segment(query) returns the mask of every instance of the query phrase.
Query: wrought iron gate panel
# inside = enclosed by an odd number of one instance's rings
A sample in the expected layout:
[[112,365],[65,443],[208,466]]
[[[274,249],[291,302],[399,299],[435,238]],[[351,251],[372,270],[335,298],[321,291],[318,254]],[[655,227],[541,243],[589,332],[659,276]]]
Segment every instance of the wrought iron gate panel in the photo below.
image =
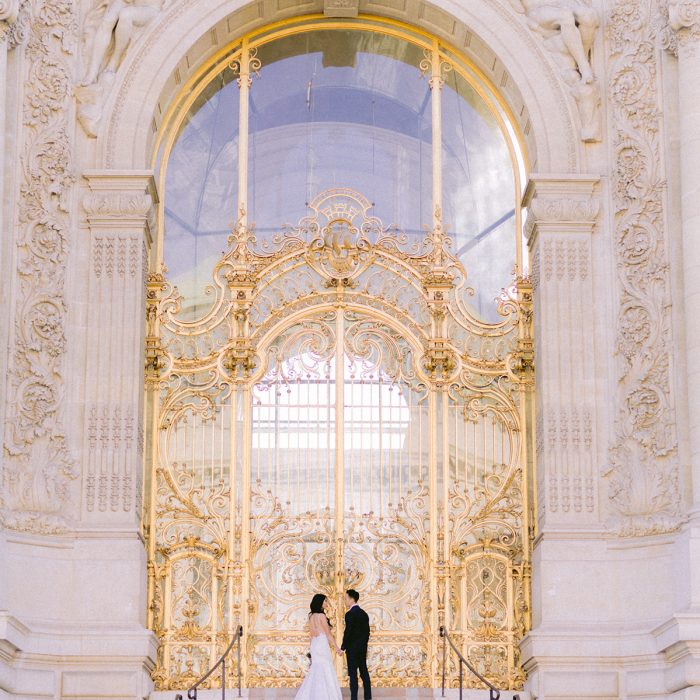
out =
[[243,222],[231,233],[228,250],[214,267],[210,307],[197,319],[162,273],[149,275],[147,303],[147,381],[151,423],[151,458],[145,526],[149,544],[149,623],[161,640],[155,679],[159,688],[182,687],[208,668],[239,623],[246,629],[242,669],[247,686],[295,686],[306,668],[308,602],[314,592],[324,592],[332,603],[335,629],[342,627],[341,593],[349,586],[357,588],[373,623],[369,663],[377,685],[434,685],[437,679],[438,628],[445,623],[483,674],[510,688],[523,685],[516,646],[529,626],[530,531],[528,414],[532,379],[531,292],[528,279],[519,279],[500,298],[501,323],[487,325],[471,313],[465,272],[438,229],[419,246],[408,247],[401,235],[369,215],[370,202],[347,189],[319,194],[297,228],[287,228],[262,251]]

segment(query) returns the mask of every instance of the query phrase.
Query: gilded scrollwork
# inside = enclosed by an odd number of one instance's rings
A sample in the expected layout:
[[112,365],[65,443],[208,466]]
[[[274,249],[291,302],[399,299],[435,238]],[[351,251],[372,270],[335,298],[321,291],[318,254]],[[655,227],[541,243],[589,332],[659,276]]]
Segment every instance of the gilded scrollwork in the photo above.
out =
[[154,370],[148,387],[158,396],[158,440],[154,442],[156,505],[153,516],[152,625],[162,643],[155,679],[160,688],[174,688],[198,672],[208,647],[212,657],[234,624],[245,624],[244,675],[248,686],[294,686],[306,666],[307,636],[304,629],[311,592],[323,592],[330,598],[332,624],[342,626],[341,592],[351,585],[359,590],[373,623],[370,663],[375,680],[383,686],[433,685],[436,675],[437,626],[467,615],[454,632],[485,674],[512,688],[523,686],[517,646],[529,625],[529,544],[521,494],[528,467],[521,462],[524,427],[520,425],[519,403],[532,384],[532,303],[529,279],[518,279],[497,303],[503,320],[489,325],[470,312],[466,275],[438,226],[418,245],[369,214],[369,201],[346,189],[321,192],[299,224],[259,243],[243,214],[213,272],[209,306],[196,317],[187,315],[187,302],[169,282],[165,271],[148,276],[147,343]]

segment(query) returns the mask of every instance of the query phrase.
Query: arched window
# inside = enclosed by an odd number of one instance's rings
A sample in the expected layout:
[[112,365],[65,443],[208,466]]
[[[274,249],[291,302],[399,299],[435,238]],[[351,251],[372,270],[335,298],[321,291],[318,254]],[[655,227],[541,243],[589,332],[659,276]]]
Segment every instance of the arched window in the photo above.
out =
[[[419,246],[433,225],[434,198],[442,203],[441,219],[475,292],[471,302],[477,316],[490,323],[498,320],[496,298],[519,264],[520,158],[510,125],[496,96],[472,68],[441,50],[440,125],[434,124],[430,82],[431,43],[422,37],[376,25],[328,29],[313,23],[281,35],[263,36],[252,44],[257,68],[248,94],[248,131],[243,155],[239,126],[240,100],[235,59],[222,63],[183,113],[164,167],[164,260],[174,281],[194,307],[207,302],[200,298],[237,218],[239,197],[247,203],[247,221],[253,225],[258,243],[262,248],[287,225],[294,224],[306,213],[306,206],[319,193],[332,187],[348,187],[371,199],[373,215],[404,233],[408,240]],[[433,139],[440,139],[438,173],[434,173]],[[238,181],[241,167],[248,186],[244,197]]]
[[339,596],[346,586],[359,589],[374,625],[370,666],[379,685],[435,686],[439,626],[447,625],[480,672],[507,688],[522,687],[517,644],[529,626],[529,480],[532,375],[521,353],[530,346],[528,281],[517,276],[523,269],[519,207],[522,158],[506,107],[485,77],[438,39],[397,23],[368,18],[338,21],[314,17],[264,28],[216,55],[186,85],[166,124],[157,154],[162,196],[157,256],[165,271],[149,275],[148,398],[151,421],[145,521],[149,539],[149,623],[161,640],[156,680],[160,688],[184,688],[216,658],[239,623],[247,630],[243,669],[246,685],[294,685],[305,668],[305,621],[311,594],[322,590],[333,601],[336,624],[342,624]]

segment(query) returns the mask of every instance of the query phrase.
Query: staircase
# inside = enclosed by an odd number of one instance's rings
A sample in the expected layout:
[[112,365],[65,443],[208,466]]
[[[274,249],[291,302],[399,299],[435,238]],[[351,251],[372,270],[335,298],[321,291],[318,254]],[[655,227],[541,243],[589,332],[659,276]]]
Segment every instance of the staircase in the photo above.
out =
[[[417,700],[441,698],[441,690],[424,688],[374,688],[373,693],[373,700]],[[257,688],[242,690],[242,697],[259,700],[293,700],[297,690],[288,688],[282,689]],[[488,700],[488,690],[480,689],[463,689],[463,700]],[[175,700],[175,695],[179,693],[186,700],[188,694],[184,691],[160,691],[151,693],[149,700]],[[522,691],[501,691],[501,700],[530,700],[529,693]],[[199,690],[197,694],[197,700],[222,700],[222,690],[217,690]],[[444,696],[450,700],[457,700],[459,696],[459,689],[447,689]],[[226,690],[225,700],[234,700],[239,696],[236,688]],[[343,699],[350,699],[349,689],[343,688]],[[358,698],[362,699],[362,687]]]
[[[459,681],[462,685],[465,669],[491,689],[448,689],[444,692],[439,688],[372,688],[373,700],[408,700],[446,697],[450,700],[486,700],[496,695],[499,691],[467,661],[455,645],[445,627],[440,626],[440,637],[442,644],[442,663],[443,675],[447,660],[447,644],[456,655],[458,660]],[[243,628],[239,626],[234,637],[225,651],[216,663],[196,684],[200,686],[211,677],[216,678],[215,673],[221,667],[221,678],[226,677],[225,673],[227,661],[235,646],[238,658],[238,682],[241,682],[240,668],[241,640],[243,636]],[[296,688],[253,688],[242,690],[240,697],[263,700],[293,700],[297,692]],[[240,696],[237,687],[224,690],[198,690],[196,694],[197,700],[233,700]],[[149,695],[150,700],[188,700],[187,690],[155,691]],[[529,693],[522,691],[500,691],[499,700],[530,700]],[[350,698],[349,688],[342,688],[343,699]],[[362,689],[360,685],[360,698],[362,698]]]

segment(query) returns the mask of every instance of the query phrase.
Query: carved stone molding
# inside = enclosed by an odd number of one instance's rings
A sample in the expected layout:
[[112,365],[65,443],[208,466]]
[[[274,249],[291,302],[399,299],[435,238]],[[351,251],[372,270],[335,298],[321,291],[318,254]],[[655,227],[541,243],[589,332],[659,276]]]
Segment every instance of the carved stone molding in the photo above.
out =
[[142,193],[125,194],[118,192],[91,192],[84,197],[83,206],[87,216],[92,221],[103,219],[117,219],[122,220],[126,217],[138,220],[143,220],[147,218],[153,204],[153,200],[150,194]]
[[0,41],[4,41],[17,18],[19,10],[19,4],[18,0],[0,0]]
[[672,29],[677,32],[682,32],[682,30],[689,30],[683,33],[684,36],[692,37],[696,39],[700,37],[700,4],[695,0],[669,0],[668,5],[668,14],[669,24]]
[[324,15],[328,17],[356,17],[359,12],[359,0],[324,0]]
[[611,515],[608,526],[622,536],[640,536],[674,531],[681,523],[678,445],[674,409],[675,402],[672,372],[674,342],[670,308],[671,304],[668,247],[665,228],[665,194],[658,92],[659,69],[655,47],[661,25],[655,0],[619,0],[613,7],[608,28],[610,77],[611,141],[614,145],[612,196],[617,274],[620,292],[617,320],[617,387],[615,427],[609,462],[604,474],[608,482]]
[[593,193],[600,178],[593,176],[542,176],[533,174],[529,182],[523,197],[523,205],[527,207],[528,212],[525,227],[526,236],[533,247],[537,232],[564,233],[568,232],[579,233],[591,233],[596,224],[600,209],[600,198]]
[[71,56],[75,42],[75,19],[73,3],[63,0],[40,1],[31,4],[31,14],[27,15],[26,85],[23,109],[23,142],[18,171],[22,173],[17,220],[16,300],[13,332],[11,336],[3,471],[0,492],[0,515],[5,528],[47,534],[65,531],[70,525],[71,483],[77,476],[62,420],[65,387],[64,372],[66,349],[65,326],[67,313],[64,288],[71,233],[68,209],[73,183],[69,115]]
[[596,413],[595,381],[590,332],[593,325],[594,292],[592,275],[591,240],[596,228],[600,211],[599,178],[595,176],[533,175],[526,189],[523,202],[527,209],[526,231],[532,255],[532,278],[535,308],[535,352],[537,359],[537,403],[536,448],[538,456],[539,521],[541,528],[598,522],[597,457],[593,426]]
[[[140,509],[140,489],[134,489],[141,481],[140,465],[142,448],[140,428],[136,410],[132,404],[124,405],[103,403],[90,405],[87,409],[88,421],[89,464],[85,478],[85,506],[88,513],[95,512],[118,511],[131,512],[135,507],[138,513]],[[99,468],[108,461],[114,463],[109,471]]]
[[[82,207],[91,250],[91,273],[88,283],[88,293],[91,300],[86,342],[89,348],[86,363],[87,376],[93,378],[86,388],[86,406],[83,449],[83,518],[95,526],[112,526],[117,522],[137,527],[141,510],[141,469],[143,453],[142,413],[144,324],[137,321],[145,316],[143,302],[149,249],[154,222],[157,197],[152,174],[148,171],[87,171],[83,176],[87,186],[82,198]],[[116,363],[107,358],[119,358]]]
[[89,171],[83,174],[88,183],[89,191],[83,196],[82,205],[86,218],[92,229],[105,228],[113,230],[116,223],[121,231],[129,229],[141,231],[146,223],[149,233],[155,229],[155,205],[158,200],[151,171]]
[[24,43],[27,40],[29,16],[29,0],[0,0],[0,44],[6,42],[9,49]]

